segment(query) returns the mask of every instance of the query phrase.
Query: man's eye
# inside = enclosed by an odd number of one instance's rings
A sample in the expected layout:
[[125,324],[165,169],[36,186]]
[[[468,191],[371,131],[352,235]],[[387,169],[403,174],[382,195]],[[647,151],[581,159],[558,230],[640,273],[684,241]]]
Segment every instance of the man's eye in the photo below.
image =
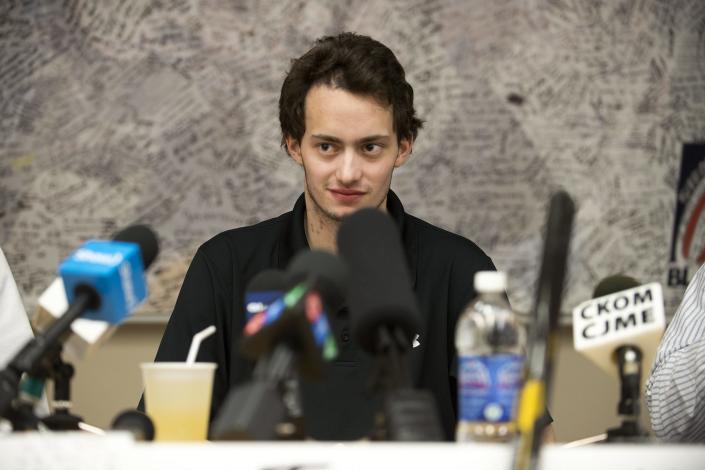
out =
[[333,150],[333,148],[332,144],[328,143],[321,143],[320,145],[319,143],[319,148],[322,152],[327,153]]
[[375,154],[379,153],[382,149],[382,147],[378,144],[372,143],[368,143],[363,146],[363,149],[366,153],[371,154]]

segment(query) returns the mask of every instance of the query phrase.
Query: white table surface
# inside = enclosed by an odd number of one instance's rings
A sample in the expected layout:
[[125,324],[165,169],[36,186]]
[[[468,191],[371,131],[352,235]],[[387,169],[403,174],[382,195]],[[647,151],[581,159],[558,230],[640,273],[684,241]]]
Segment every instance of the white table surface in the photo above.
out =
[[[312,442],[284,443],[136,443],[125,433],[112,433],[104,437],[81,433],[25,433],[0,436],[0,470],[81,470],[85,469],[98,470],[183,469],[274,470],[295,469],[304,470],[401,469],[406,470],[453,469],[474,470],[510,468],[512,451],[511,446],[487,444],[409,444],[360,442],[343,444]],[[599,444],[569,449],[556,444],[543,448],[540,468],[544,470],[627,470],[631,469],[646,470],[705,470],[705,445],[671,445],[645,444],[633,445]]]

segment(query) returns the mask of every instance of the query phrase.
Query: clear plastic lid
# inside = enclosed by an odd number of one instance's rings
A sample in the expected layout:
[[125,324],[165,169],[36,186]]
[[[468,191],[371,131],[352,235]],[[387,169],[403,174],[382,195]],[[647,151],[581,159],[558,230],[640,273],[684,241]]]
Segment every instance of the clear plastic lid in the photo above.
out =
[[493,271],[479,271],[475,274],[474,281],[474,288],[477,293],[497,293],[504,292],[506,289],[507,281],[505,272]]

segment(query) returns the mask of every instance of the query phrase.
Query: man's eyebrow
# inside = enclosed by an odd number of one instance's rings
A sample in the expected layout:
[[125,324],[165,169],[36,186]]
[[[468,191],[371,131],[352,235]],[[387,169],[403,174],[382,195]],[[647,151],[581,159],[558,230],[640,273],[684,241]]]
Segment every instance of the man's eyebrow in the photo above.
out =
[[363,143],[381,141],[385,141],[389,139],[391,137],[388,135],[381,134],[379,135],[374,135],[366,137],[363,138],[359,140],[359,143]]
[[[357,143],[365,143],[379,141],[384,141],[389,139],[390,135],[380,134],[376,135],[368,136],[358,140]],[[338,143],[344,143],[341,139],[337,137],[323,134],[313,134],[312,137],[313,138],[324,141]]]
[[322,134],[313,134],[311,137],[319,140],[333,142],[338,143],[342,143],[342,140],[336,137],[328,135]]

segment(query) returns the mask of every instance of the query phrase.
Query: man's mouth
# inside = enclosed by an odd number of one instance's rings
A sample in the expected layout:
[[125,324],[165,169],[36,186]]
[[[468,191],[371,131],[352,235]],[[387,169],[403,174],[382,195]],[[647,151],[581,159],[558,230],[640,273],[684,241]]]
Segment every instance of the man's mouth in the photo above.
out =
[[350,189],[331,189],[330,191],[334,193],[340,194],[348,196],[362,195],[365,193],[362,191]]
[[335,199],[341,202],[355,202],[361,198],[365,193],[362,191],[352,189],[340,188],[336,188],[329,190]]

